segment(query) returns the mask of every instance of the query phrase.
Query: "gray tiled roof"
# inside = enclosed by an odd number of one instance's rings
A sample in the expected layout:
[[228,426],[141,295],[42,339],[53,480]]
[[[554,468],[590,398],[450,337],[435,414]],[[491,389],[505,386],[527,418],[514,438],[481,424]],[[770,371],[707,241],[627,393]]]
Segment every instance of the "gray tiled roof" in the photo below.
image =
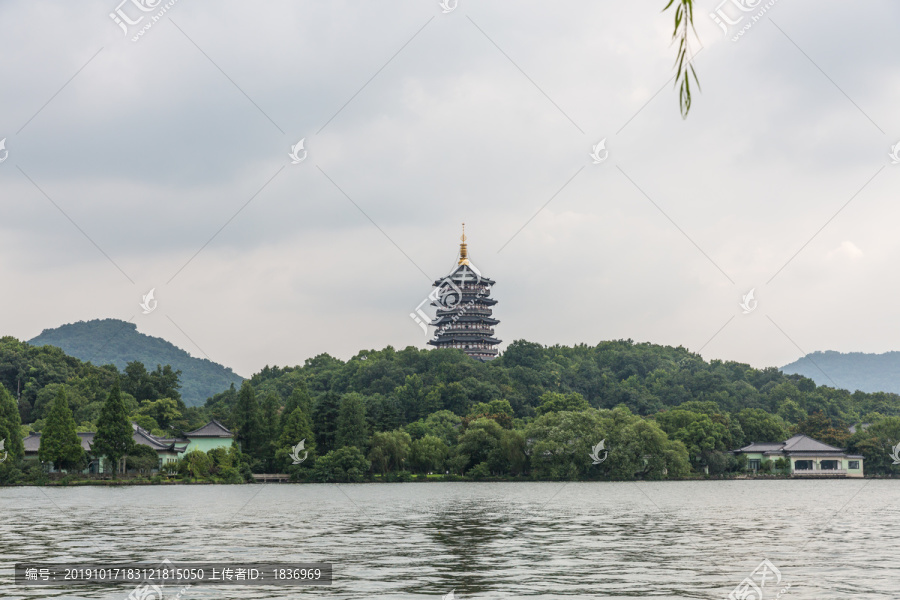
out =
[[734,451],[735,453],[748,452],[769,454],[776,453],[826,453],[830,454],[839,453],[845,453],[844,449],[834,447],[821,442],[803,434],[798,434],[783,442],[766,442],[762,443],[754,442],[749,445]]
[[781,451],[784,446],[784,442],[762,442],[764,443],[754,442],[749,445],[738,450],[742,452],[766,452]]
[[134,431],[133,439],[136,444],[146,445],[158,451],[163,451],[168,450],[182,452],[189,442],[188,440],[181,440],[181,444],[175,445],[179,440],[168,440],[156,437],[135,423],[131,423]]
[[844,452],[844,449],[838,448],[828,445],[802,434],[798,434],[784,442],[784,451],[789,452]]
[[234,436],[232,432],[219,422],[214,419],[199,429],[183,434],[188,438],[195,437],[214,437],[233,438]]
[[[23,439],[24,449],[26,454],[36,454],[39,450],[41,433],[33,433]],[[83,450],[90,451],[95,433],[93,432],[82,432],[77,434],[80,439]]]

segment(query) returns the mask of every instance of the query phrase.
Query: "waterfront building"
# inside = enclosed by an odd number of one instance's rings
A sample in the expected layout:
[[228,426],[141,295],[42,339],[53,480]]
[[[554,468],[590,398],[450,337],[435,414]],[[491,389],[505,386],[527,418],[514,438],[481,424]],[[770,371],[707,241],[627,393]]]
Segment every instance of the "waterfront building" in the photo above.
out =
[[863,477],[863,456],[848,454],[845,449],[834,447],[802,434],[798,434],[783,442],[756,442],[732,452],[746,455],[748,459],[748,471],[759,472],[765,461],[773,461],[783,459],[788,461],[788,473],[794,477]]
[[[234,434],[218,421],[214,419],[202,427],[176,438],[163,438],[156,436],[132,422],[133,434],[133,441],[137,444],[148,446],[155,450],[159,458],[159,469],[168,464],[173,464],[186,453],[195,450],[207,451],[220,447],[228,450],[232,444]],[[104,457],[92,455],[92,444],[96,432],[83,432],[78,434],[83,449],[89,457],[89,463],[81,472],[86,474],[103,472]],[[26,461],[38,461],[41,433],[32,433],[23,440]],[[49,471],[54,472],[53,467],[49,465]]]

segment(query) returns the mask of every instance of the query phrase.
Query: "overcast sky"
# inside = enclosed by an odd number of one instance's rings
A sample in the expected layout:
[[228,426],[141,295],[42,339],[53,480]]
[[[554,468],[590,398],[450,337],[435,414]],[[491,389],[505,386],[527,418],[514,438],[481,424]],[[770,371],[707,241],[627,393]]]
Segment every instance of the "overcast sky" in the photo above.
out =
[[[0,4],[0,160],[0,334],[28,340],[46,328],[91,318],[119,318],[248,376],[266,364],[293,365],[324,351],[345,359],[366,348],[426,346],[423,332],[409,316],[454,263],[464,220],[473,262],[494,281],[498,338],[565,345],[621,338],[684,346],[705,356],[777,367],[815,350],[880,352],[900,349],[897,267],[900,262],[900,168],[888,155],[900,139],[900,57],[897,52],[898,2],[871,0],[863,11],[834,0],[737,4],[699,1],[692,49],[701,85],[688,120],[681,120],[673,81],[672,15],[661,1],[508,2],[463,0],[446,13],[437,0],[370,2],[176,2],[136,41],[131,40],[166,4],[142,12],[139,0]],[[717,9],[731,21],[744,17],[725,34],[708,14]],[[147,315],[138,304],[152,287],[158,305]],[[294,165],[288,153],[303,138],[306,159]],[[606,160],[594,165],[591,148],[605,138]],[[117,10],[136,24],[120,27],[109,15]],[[752,288],[755,294],[748,313],[739,304]]]

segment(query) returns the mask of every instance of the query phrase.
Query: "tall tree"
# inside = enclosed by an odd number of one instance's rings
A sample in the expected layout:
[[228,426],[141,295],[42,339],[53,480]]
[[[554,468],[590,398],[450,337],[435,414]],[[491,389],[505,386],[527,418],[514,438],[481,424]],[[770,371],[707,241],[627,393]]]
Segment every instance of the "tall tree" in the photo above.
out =
[[96,456],[103,456],[113,466],[113,477],[120,469],[120,463],[134,447],[133,435],[134,431],[124,404],[121,397],[119,385],[117,381],[109,393],[101,411],[97,426],[97,432],[94,437],[92,448],[92,453]]
[[182,372],[179,370],[173,370],[169,364],[164,366],[158,365],[155,371],[148,373],[149,380],[154,390],[156,398],[170,398],[180,402],[181,396],[179,390],[180,386],[180,376]]
[[84,461],[84,453],[80,439],[76,432],[75,422],[67,401],[65,392],[61,387],[51,406],[42,432],[38,456],[41,461],[53,464],[57,470],[80,467]]
[[335,434],[337,427],[338,414],[340,406],[340,397],[337,393],[329,391],[320,397],[317,402],[313,413],[313,420],[317,445],[319,449],[320,454],[324,454],[336,448],[335,439]]
[[276,459],[279,467],[289,469],[293,466],[293,461],[290,457],[294,448],[303,440],[305,449],[299,451],[299,457],[304,468],[310,466],[314,463],[316,454],[316,445],[309,416],[300,408],[295,408],[292,413],[286,416],[277,444]]
[[139,361],[132,361],[127,364],[121,377],[121,390],[133,396],[139,401],[146,400],[154,400],[159,397],[151,377],[143,363]]
[[260,441],[260,411],[254,388],[249,381],[245,380],[242,384],[238,395],[238,399],[233,410],[232,421],[237,430],[237,438],[241,443],[241,449],[245,453],[255,457]]
[[363,450],[368,446],[369,436],[366,418],[366,405],[364,397],[356,393],[351,393],[343,396],[340,404],[335,439],[336,447],[353,446]]
[[24,449],[21,431],[21,424],[20,415],[16,401],[7,391],[4,386],[0,383],[0,440],[4,440],[4,448],[0,454],[6,453],[8,461],[13,463],[24,457]]
[[312,403],[305,381],[300,381],[292,390],[291,394],[285,404],[284,411],[282,414],[285,418],[292,414],[296,408],[301,408],[306,415],[311,415]]
[[261,407],[260,438],[258,449],[258,455],[265,463],[267,472],[276,472],[275,465],[275,452],[280,434],[280,424],[278,411],[280,407],[278,396],[275,392],[269,392],[264,398]]

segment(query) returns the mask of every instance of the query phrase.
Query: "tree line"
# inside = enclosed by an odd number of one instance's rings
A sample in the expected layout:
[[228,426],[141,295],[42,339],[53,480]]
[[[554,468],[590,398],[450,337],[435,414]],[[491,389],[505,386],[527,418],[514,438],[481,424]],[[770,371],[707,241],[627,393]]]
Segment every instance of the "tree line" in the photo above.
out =
[[[186,408],[178,396],[179,373],[162,366],[148,372],[141,363],[129,364],[123,373],[53,354],[41,356],[43,367],[26,369],[28,394],[5,402],[5,413],[17,412],[25,430],[45,429],[62,390],[78,430],[97,430],[109,393],[117,384],[125,416],[156,435],[176,437],[215,418],[234,431],[240,444],[239,458],[225,465],[222,457],[194,457],[190,471],[201,474],[264,472],[288,472],[298,479],[314,481],[360,481],[369,478],[404,479],[428,474],[477,478],[616,479],[683,477],[694,473],[727,474],[743,470],[742,459],[728,452],[752,442],[781,441],[798,432],[863,455],[867,474],[897,472],[890,457],[892,446],[900,442],[900,397],[894,394],[853,392],[816,385],[811,379],[734,362],[706,361],[686,349],[620,340],[591,345],[547,347],[521,340],[511,343],[502,356],[488,363],[477,362],[458,350],[366,350],[345,361],[323,354],[294,367],[265,367],[250,379],[208,399],[203,407]],[[598,463],[590,455],[590,449],[603,440],[607,457]],[[68,377],[49,377],[65,370],[46,368],[51,358],[69,369]],[[10,381],[10,369],[0,361],[0,385]],[[91,381],[106,391],[100,402]],[[34,348],[19,347],[19,361],[25,355]]]

